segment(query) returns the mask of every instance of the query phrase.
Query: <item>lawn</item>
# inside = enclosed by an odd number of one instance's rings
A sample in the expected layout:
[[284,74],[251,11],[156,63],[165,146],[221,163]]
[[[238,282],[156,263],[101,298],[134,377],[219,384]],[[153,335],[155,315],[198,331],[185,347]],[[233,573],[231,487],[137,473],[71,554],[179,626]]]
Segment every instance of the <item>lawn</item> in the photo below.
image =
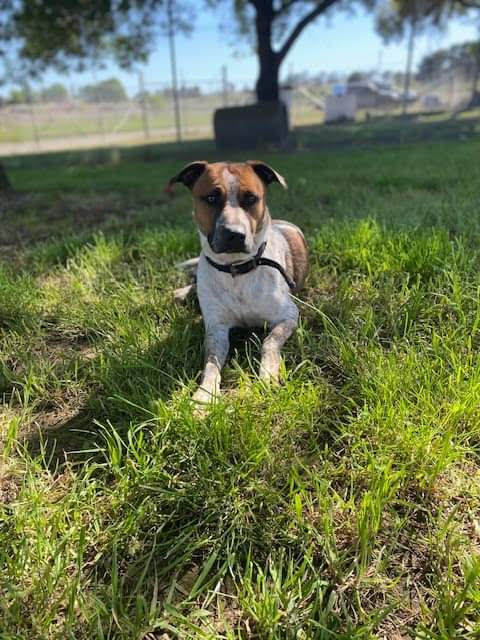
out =
[[311,251],[311,272],[299,302],[302,324],[284,348],[284,383],[267,389],[256,378],[259,349],[256,335],[236,342],[224,374],[224,395],[203,420],[194,417],[190,400],[202,363],[202,324],[196,304],[175,305],[171,291],[187,281],[174,265],[199,251],[186,189],[170,199],[162,185],[188,160],[218,157],[211,143],[153,146],[149,149],[23,158],[7,164],[17,193],[0,210],[0,388],[3,399],[0,418],[0,639],[60,640],[197,638],[451,640],[480,638],[480,175],[478,121],[447,123],[444,128],[417,123],[311,128],[299,133],[296,153],[251,153],[270,163],[288,179],[289,191],[270,188],[269,202],[275,216],[292,220],[305,228]]

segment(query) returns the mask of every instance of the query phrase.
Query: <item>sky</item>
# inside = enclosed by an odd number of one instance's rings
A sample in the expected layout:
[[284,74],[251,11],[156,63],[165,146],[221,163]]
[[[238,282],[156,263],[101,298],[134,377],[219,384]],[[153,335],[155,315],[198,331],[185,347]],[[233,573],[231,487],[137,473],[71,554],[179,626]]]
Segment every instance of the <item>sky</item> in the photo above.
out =
[[[287,73],[307,71],[312,75],[322,72],[337,72],[343,74],[358,70],[367,71],[400,70],[404,68],[406,54],[405,43],[400,43],[385,45],[375,32],[372,15],[360,10],[354,15],[336,11],[329,17],[321,17],[307,27],[294,45],[282,66],[281,76],[285,77]],[[203,90],[217,90],[221,81],[222,66],[226,66],[229,80],[239,87],[249,86],[253,88],[257,72],[257,60],[249,43],[239,40],[234,44],[231,31],[222,32],[219,23],[226,20],[215,12],[205,10],[197,14],[192,32],[189,36],[177,35],[176,40],[178,74],[180,82],[190,85],[200,85]],[[471,19],[450,19],[446,29],[443,33],[431,32],[416,39],[414,64],[419,62],[423,55],[455,43],[478,38],[477,24]],[[63,76],[50,71],[42,78],[41,85],[45,86],[56,81],[61,81],[71,89],[113,76],[119,77],[130,95],[138,90],[137,74],[120,70],[115,64],[109,63],[102,69]],[[170,85],[170,64],[168,42],[164,36],[158,42],[147,64],[136,67],[143,72],[146,89],[153,89]]]

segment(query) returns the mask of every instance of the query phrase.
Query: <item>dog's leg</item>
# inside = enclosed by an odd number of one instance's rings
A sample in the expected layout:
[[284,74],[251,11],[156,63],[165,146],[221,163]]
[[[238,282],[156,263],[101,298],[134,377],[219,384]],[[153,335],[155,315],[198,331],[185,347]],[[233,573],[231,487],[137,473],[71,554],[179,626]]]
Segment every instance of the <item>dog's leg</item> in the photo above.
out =
[[297,326],[297,318],[291,318],[277,323],[266,337],[262,346],[262,352],[259,375],[261,380],[276,382],[278,381],[281,353],[281,349],[287,340],[291,335]]
[[[173,297],[176,302],[181,303],[186,301],[190,295],[190,297],[196,293],[196,285],[194,281],[193,283],[181,288],[175,289],[173,293]],[[195,278],[199,260],[199,257],[197,257],[192,259],[184,261],[175,265],[177,268],[186,271],[195,281]]]
[[186,302],[187,299],[195,294],[196,289],[196,285],[193,283],[181,288],[175,289],[173,292],[173,297],[175,302],[180,303]]
[[219,394],[221,377],[220,373],[228,355],[229,347],[229,333],[230,327],[226,325],[217,325],[207,330],[205,343],[206,349],[206,356],[205,365],[200,385],[193,397],[194,401],[199,404],[207,404],[216,398]]

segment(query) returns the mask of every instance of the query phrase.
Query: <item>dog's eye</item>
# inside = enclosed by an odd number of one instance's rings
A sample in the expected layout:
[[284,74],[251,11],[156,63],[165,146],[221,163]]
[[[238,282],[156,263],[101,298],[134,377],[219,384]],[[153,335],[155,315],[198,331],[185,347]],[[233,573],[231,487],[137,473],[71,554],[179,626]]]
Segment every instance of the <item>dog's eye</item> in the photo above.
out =
[[208,194],[204,199],[208,204],[213,205],[217,203],[218,201],[219,196],[218,193],[214,192],[215,193]]
[[258,202],[258,198],[255,194],[251,193],[246,193],[242,199],[242,203],[243,207],[250,207],[257,203]]

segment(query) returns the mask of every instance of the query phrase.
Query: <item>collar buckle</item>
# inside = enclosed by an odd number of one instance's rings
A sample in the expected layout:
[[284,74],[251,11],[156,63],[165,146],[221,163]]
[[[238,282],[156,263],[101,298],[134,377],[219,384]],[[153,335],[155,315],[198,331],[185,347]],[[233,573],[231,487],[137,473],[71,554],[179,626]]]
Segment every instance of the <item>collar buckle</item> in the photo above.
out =
[[235,262],[230,264],[230,273],[232,277],[233,278],[239,274],[240,273],[239,270],[240,265],[243,264],[240,260],[239,262]]

